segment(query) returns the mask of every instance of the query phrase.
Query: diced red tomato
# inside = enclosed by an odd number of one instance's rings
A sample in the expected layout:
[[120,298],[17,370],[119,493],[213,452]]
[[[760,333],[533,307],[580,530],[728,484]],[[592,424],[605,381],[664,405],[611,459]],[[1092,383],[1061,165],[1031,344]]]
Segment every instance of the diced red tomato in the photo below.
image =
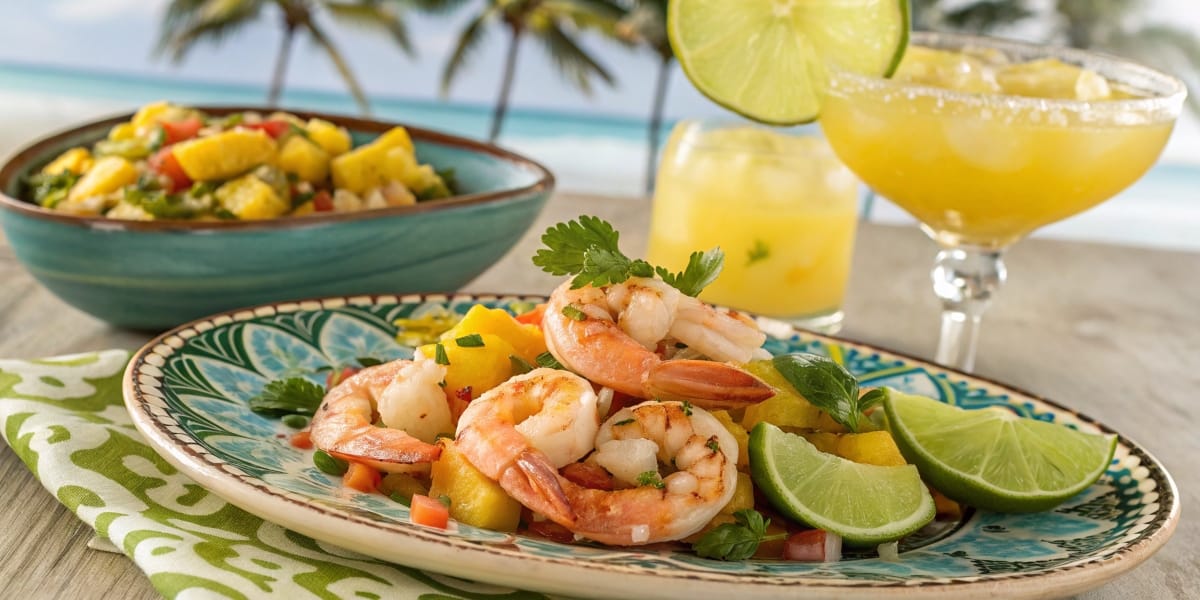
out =
[[310,436],[310,430],[302,430],[291,435],[289,441],[292,446],[299,449],[311,449],[313,446]]
[[343,477],[343,485],[364,493],[374,493],[383,479],[379,471],[365,464],[356,462],[350,461],[349,466]]
[[574,539],[574,533],[559,524],[549,520],[529,522],[528,531],[539,536],[558,543],[571,543]]
[[577,462],[566,465],[560,469],[561,476],[578,485],[591,489],[610,491],[614,489],[613,477],[603,468],[594,464]]
[[314,210],[318,212],[323,212],[332,211],[334,207],[333,206],[332,198],[328,191],[324,190],[319,190],[314,195],[312,199]]
[[331,389],[343,381],[357,373],[359,369],[351,367],[345,367],[340,371],[330,371],[326,378],[326,390]]
[[840,537],[836,540],[831,539],[832,535],[823,530],[812,529],[798,532],[790,536],[786,541],[783,552],[784,560],[819,562],[831,562],[841,560],[841,550]]
[[541,327],[542,322],[546,307],[546,303],[540,303],[531,310],[516,316],[515,319],[519,322],[525,324],[532,324]]
[[268,120],[260,123],[250,124],[243,124],[240,126],[250,129],[262,130],[273,138],[277,139],[290,130],[291,126],[289,122],[282,120]]
[[459,389],[454,392],[456,397],[461,401],[469,403],[473,399],[473,395],[472,386],[466,386]]
[[196,135],[203,125],[201,120],[198,116],[193,116],[182,120],[160,123],[164,133],[164,145],[169,145],[190,139]]
[[428,496],[419,494],[414,494],[411,499],[410,506],[410,520],[415,524],[428,526],[443,529],[447,527],[449,519],[449,509],[439,501]]
[[172,152],[170,146],[161,149],[148,159],[148,164],[153,171],[169,179],[169,194],[191,188],[192,182]]

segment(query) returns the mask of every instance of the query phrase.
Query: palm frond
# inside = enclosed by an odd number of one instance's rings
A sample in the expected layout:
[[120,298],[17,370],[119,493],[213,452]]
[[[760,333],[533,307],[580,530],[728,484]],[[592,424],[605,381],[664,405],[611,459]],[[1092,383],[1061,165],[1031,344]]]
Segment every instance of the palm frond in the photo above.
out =
[[260,0],[176,0],[169,5],[164,17],[157,52],[169,54],[173,62],[180,62],[197,41],[205,40],[218,44],[227,36],[258,18],[264,3]]
[[614,79],[610,73],[594,59],[567,34],[558,23],[551,22],[547,26],[529,32],[541,42],[556,68],[562,76],[575,84],[586,95],[591,95],[591,79],[596,76],[609,85],[614,85]]
[[564,20],[581,29],[596,29],[608,34],[614,34],[618,22],[625,16],[626,12],[624,8],[610,0],[542,0],[529,11],[531,15],[535,14],[560,22]]
[[433,14],[447,14],[457,10],[472,0],[405,0],[405,3],[422,12]]
[[412,56],[414,52],[408,32],[397,3],[367,0],[349,1],[325,1],[320,3],[334,19],[344,24],[365,29],[384,30],[407,55]]
[[440,93],[443,97],[447,95],[454,79],[476,50],[486,34],[486,27],[488,23],[498,12],[495,7],[489,6],[472,19],[459,35],[454,50],[443,69],[440,85]]
[[348,88],[363,114],[370,114],[370,108],[366,95],[343,56],[323,30],[310,20],[303,25],[315,42],[323,49],[333,62],[336,69]]
[[666,29],[666,23],[665,2],[650,2],[645,1],[636,3],[618,22],[616,26],[617,39],[626,45],[637,44],[644,44],[652,49],[664,58],[673,57],[673,51],[670,45]]

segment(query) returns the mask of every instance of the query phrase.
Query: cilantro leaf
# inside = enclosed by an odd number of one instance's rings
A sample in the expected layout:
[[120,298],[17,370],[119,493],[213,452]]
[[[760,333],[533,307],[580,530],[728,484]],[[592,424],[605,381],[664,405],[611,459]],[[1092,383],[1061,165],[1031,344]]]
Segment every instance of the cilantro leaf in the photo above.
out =
[[704,252],[695,251],[690,255],[688,264],[681,273],[673,273],[661,267],[656,267],[656,271],[665,282],[689,296],[697,296],[703,289],[714,281],[723,269],[724,253],[720,248],[716,247]]
[[554,275],[571,275],[584,272],[585,254],[594,247],[619,253],[618,246],[619,233],[608,223],[596,217],[584,215],[578,219],[558,224],[547,229],[540,240],[548,247],[538,250],[532,260],[535,265]]
[[807,401],[828,414],[832,419],[858,433],[863,411],[882,399],[882,391],[869,393],[860,399],[858,382],[846,369],[836,362],[824,356],[804,353],[795,353],[775,356],[771,362],[782,377]]
[[325,395],[325,389],[304,378],[296,377],[269,382],[260,393],[249,400],[249,407],[253,412],[267,416],[276,417],[293,414],[312,416],[319,406]]
[[766,536],[766,530],[771,521],[752,509],[743,509],[733,513],[737,522],[722,524],[702,536],[692,547],[700,557],[731,561],[751,558],[762,542],[786,538],[787,533]]

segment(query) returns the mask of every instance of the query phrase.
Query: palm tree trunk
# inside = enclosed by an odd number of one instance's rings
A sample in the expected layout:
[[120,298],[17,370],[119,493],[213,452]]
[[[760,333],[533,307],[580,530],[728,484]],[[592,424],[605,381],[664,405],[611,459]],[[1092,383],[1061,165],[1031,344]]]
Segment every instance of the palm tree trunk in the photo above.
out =
[[281,45],[275,63],[266,102],[268,106],[275,107],[278,103],[283,87],[295,32],[295,26],[289,22],[285,24]]
[[494,111],[488,140],[493,143],[498,139],[506,113],[514,79],[519,43],[522,32],[518,25],[510,24],[510,39],[501,86]]
[[667,91],[670,68],[672,60],[671,56],[665,56],[661,59],[656,78],[656,84],[648,132],[648,152],[645,173],[644,186],[647,196],[653,191],[656,172],[656,160],[660,143],[660,136],[665,99]]

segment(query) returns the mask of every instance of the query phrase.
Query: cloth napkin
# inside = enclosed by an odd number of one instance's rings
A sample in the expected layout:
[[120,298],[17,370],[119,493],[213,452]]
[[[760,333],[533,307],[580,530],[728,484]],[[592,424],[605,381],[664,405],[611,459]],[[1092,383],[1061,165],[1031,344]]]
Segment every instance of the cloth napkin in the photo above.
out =
[[503,598],[507,600],[547,599],[545,595],[490,586],[381,561],[300,535],[239,509],[185,477],[147,446],[131,422],[122,399],[121,378],[130,354],[121,349],[38,360],[0,360],[0,433],[51,494],[135,563],[163,596],[254,598],[418,598],[422,600]]

